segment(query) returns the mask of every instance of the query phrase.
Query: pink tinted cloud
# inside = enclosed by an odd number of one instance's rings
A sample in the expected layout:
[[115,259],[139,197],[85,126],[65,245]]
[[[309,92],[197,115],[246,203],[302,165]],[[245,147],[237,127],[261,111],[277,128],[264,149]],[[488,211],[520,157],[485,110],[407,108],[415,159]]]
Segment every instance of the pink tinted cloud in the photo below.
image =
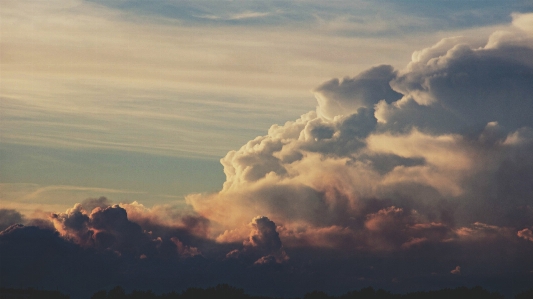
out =
[[524,229],[519,231],[518,232],[517,234],[518,236],[519,237],[533,242],[533,231],[527,228]]

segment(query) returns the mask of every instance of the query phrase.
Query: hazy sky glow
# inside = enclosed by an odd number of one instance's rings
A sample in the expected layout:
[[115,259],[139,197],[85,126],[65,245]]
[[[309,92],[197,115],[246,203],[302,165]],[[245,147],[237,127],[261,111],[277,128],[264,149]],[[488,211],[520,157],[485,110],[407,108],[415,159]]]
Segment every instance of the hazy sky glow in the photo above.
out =
[[[533,282],[533,5],[528,1],[241,1],[56,1],[3,1],[0,13],[0,230],[21,222],[0,234],[1,286],[57,287],[78,297],[116,284],[159,291],[226,282],[260,295],[293,296],[315,289],[336,293],[371,285],[397,291],[480,285],[512,295]],[[19,250],[43,241],[53,256],[48,265],[39,249]],[[23,260],[39,265],[35,275],[27,277]]]

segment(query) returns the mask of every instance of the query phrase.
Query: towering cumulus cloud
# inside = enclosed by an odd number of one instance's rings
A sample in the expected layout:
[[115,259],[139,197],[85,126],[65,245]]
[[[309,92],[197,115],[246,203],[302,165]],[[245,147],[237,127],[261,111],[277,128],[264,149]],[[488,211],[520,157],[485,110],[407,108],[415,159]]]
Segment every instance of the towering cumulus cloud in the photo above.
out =
[[248,231],[238,228],[258,214],[266,215],[280,226],[281,239],[288,246],[314,246],[365,250],[405,250],[427,243],[464,242],[475,240],[482,242],[493,238],[529,239],[529,228],[533,222],[533,96],[533,33],[530,25],[533,15],[515,15],[512,29],[493,33],[483,47],[471,46],[465,38],[444,39],[432,47],[414,53],[411,61],[404,70],[395,70],[389,65],[376,66],[352,78],[334,79],[314,89],[318,104],[316,109],[282,125],[273,125],[266,136],[256,137],[238,150],[229,152],[221,161],[227,178],[221,191],[210,195],[190,195],[187,199],[197,212],[218,224],[222,229],[219,241],[241,232],[241,239]]

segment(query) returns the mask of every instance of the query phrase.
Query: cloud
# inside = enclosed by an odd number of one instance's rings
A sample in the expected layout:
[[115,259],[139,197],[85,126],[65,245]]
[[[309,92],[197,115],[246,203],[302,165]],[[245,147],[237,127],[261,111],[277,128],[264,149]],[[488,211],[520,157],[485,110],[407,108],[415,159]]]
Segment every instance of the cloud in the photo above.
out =
[[[280,228],[280,235],[285,244],[321,246],[347,250],[356,244],[361,250],[409,250],[430,244],[453,242],[485,242],[510,236],[513,229],[529,225],[533,219],[531,207],[533,200],[533,159],[527,153],[533,151],[533,64],[530,59],[533,55],[533,35],[522,25],[516,25],[504,33],[495,31],[482,46],[460,37],[444,39],[431,47],[415,52],[405,69],[398,70],[386,65],[373,67],[352,78],[330,80],[314,90],[318,104],[316,109],[282,125],[272,125],[267,135],[256,137],[237,150],[231,151],[221,160],[226,177],[222,191],[212,194],[191,194],[186,199],[196,212],[213,222],[212,234],[220,240],[245,238],[246,231],[241,229],[250,218],[258,214],[268,215]],[[526,24],[533,15],[515,15],[515,24]],[[333,232],[328,237],[321,232]]]
[[[248,239],[243,241],[243,248],[240,250],[236,249],[229,252],[226,256],[228,258],[250,258],[255,261],[254,264],[258,265],[265,264],[286,262],[289,258],[284,249],[278,232],[275,223],[266,217],[262,216],[256,216],[249,225],[251,229]],[[218,239],[223,241],[225,240],[220,238]]]
[[504,238],[508,238],[513,235],[512,231],[508,228],[485,224],[485,223],[476,222],[471,225],[467,227],[460,227],[455,230],[457,237],[469,241],[481,241],[494,239],[503,237]]
[[[118,205],[107,205],[108,200],[100,198],[87,200],[83,203],[106,203],[106,205],[94,208],[89,214],[81,203],[63,213],[57,213],[50,216],[56,227],[25,226],[21,224],[12,225],[0,233],[0,277],[3,287],[37,286],[41,288],[57,288],[76,298],[88,297],[98,290],[108,288],[109,284],[119,284],[128,289],[151,289],[159,292],[185,289],[196,283],[207,287],[215,281],[228,281],[228,264],[219,258],[226,255],[236,243],[220,244],[194,236],[192,232],[187,233],[185,229],[196,227],[190,217],[182,222],[190,226],[177,225],[169,227],[155,221],[151,214],[149,218],[152,222],[143,222],[143,226],[129,219],[127,211]],[[242,244],[240,258],[244,258],[245,264],[238,263],[230,267],[234,270],[235,282],[257,274],[254,269],[262,268],[259,278],[264,279],[271,275],[272,267],[249,267],[269,264],[278,265],[287,261],[288,257],[283,248],[274,223],[265,217],[257,217],[250,225],[250,237]],[[146,231],[147,227],[154,231]]]
[[357,112],[358,109],[363,107],[367,108],[372,107],[381,100],[385,100],[388,103],[394,102],[401,98],[401,94],[395,91],[390,87],[389,82],[396,77],[396,72],[391,65],[382,65],[365,71],[353,78],[344,78],[341,82],[337,79],[333,79],[323,84],[314,90],[318,103],[317,112],[318,116],[332,120],[335,116],[344,115],[351,115]]
[[201,253],[196,247],[194,247],[185,245],[177,238],[172,236],[171,240],[176,246],[178,252],[180,256],[185,257],[191,257],[202,254]]
[[518,234],[518,237],[528,240],[533,242],[533,233],[530,229],[526,228],[525,229],[518,231],[517,236]]
[[[220,192],[188,195],[186,201],[194,211],[185,213],[166,205],[147,207],[138,202],[114,205],[104,198],[86,200],[63,213],[51,214],[55,230],[44,227],[11,226],[0,235],[3,256],[15,256],[18,263],[22,259],[17,250],[27,249],[41,271],[36,281],[43,281],[44,274],[70,270],[52,267],[85,258],[120,266],[110,272],[110,280],[137,283],[149,282],[164,288],[178,281],[183,284],[210,283],[228,279],[259,290],[257,283],[271,279],[284,290],[327,287],[334,289],[353,288],[360,278],[390,287],[431,286],[456,283],[488,285],[501,280],[501,288],[515,288],[505,281],[530,281],[533,243],[530,229],[533,218],[533,121],[533,73],[531,33],[526,27],[533,15],[514,15],[515,28],[492,34],[483,46],[461,38],[450,38],[413,54],[411,62],[401,71],[385,65],[373,67],[352,78],[330,80],[315,89],[317,107],[293,121],[271,126],[266,135],[257,137],[221,158],[226,180]],[[10,262],[7,268],[1,267],[2,279],[14,268],[21,278],[27,269]],[[453,280],[444,279],[438,273],[461,274],[460,264],[468,268],[469,275],[462,275]],[[48,255],[28,244],[45,244],[54,262],[42,266]],[[390,284],[393,279],[403,284]]]
[[72,238],[76,243],[85,245],[86,244],[93,241],[92,235],[92,231],[89,231],[89,226],[88,228],[90,218],[85,212],[80,204],[76,204],[73,208],[66,211],[66,213],[53,214],[50,216],[51,220],[54,224],[54,226],[59,233],[68,238]]
[[[485,46],[479,49],[474,49],[467,45],[459,43],[448,49],[444,55],[434,56],[427,60],[413,61],[408,67],[407,71],[401,74],[391,82],[391,86],[397,91],[404,94],[403,102],[414,101],[413,111],[423,112],[424,108],[436,113],[454,117],[445,123],[432,123],[428,120],[424,123],[410,120],[404,125],[423,127],[436,132],[450,132],[465,133],[465,130],[483,128],[490,122],[496,122],[505,128],[509,133],[525,126],[531,127],[533,123],[530,117],[532,101],[530,95],[532,91],[531,82],[533,74],[533,65],[528,59],[533,53],[533,48],[508,43],[494,47]],[[384,118],[383,122],[389,122],[393,119]]]
[[206,237],[209,235],[211,223],[207,218],[182,210],[178,207],[170,205],[156,205],[150,208],[149,208],[135,201],[131,203],[121,203],[120,206],[126,210],[129,219],[133,222],[137,223],[147,230],[149,231],[158,230],[171,230],[167,233],[175,233],[179,230],[198,237]]
[[[337,10],[336,5],[321,4],[310,14],[298,4],[274,4],[262,5],[238,3],[224,4],[160,3],[131,10],[127,9],[137,6],[129,1],[112,4],[100,1],[64,0],[43,4],[30,1],[8,1],[2,6],[4,68],[6,86],[2,91],[3,130],[2,139],[12,144],[88,150],[97,148],[180,157],[218,158],[235,145],[245,142],[250,134],[259,134],[274,118],[280,121],[297,116],[302,110],[310,107],[307,101],[310,85],[337,74],[350,74],[364,60],[362,68],[382,60],[382,50],[391,48],[391,41],[359,35],[351,38],[340,38],[322,25],[313,22],[316,14],[331,9]],[[409,44],[404,43],[405,36],[393,37],[396,54],[389,57],[398,61],[412,50],[412,43],[424,44],[422,40],[434,38],[428,34],[425,38],[414,36]],[[198,24],[194,14],[226,21]],[[373,27],[373,18],[365,19],[363,24],[357,22],[364,32]],[[282,12],[287,5],[296,12],[300,21]],[[172,13],[189,16],[184,20],[178,21],[167,18]],[[340,55],[330,55],[330,44],[334,44]],[[30,26],[31,22],[45,22],[50,26]],[[277,31],[280,22],[293,24]],[[305,20],[305,27],[293,25]],[[29,69],[28,61],[39,67]],[[360,6],[354,5],[350,9],[359,11]],[[392,26],[388,25],[384,31],[389,32]],[[137,14],[148,9],[149,14]],[[395,20],[406,20],[403,16]]]
[[0,233],[0,261],[2,265],[0,272],[0,276],[2,281],[2,285],[34,285],[39,282],[46,279],[54,272],[54,268],[61,265],[54,265],[61,257],[66,256],[70,253],[74,245],[59,237],[59,233],[52,231],[32,226],[26,227],[20,224],[15,224]]
[[262,12],[247,11],[240,13],[226,16],[208,15],[201,15],[197,17],[200,18],[212,20],[222,20],[226,21],[237,20],[242,20],[251,19],[262,18],[270,15],[272,13],[266,12]]
[[17,211],[12,209],[0,209],[0,231],[2,231],[10,226],[14,224],[21,224],[25,222],[24,216]]
[[461,268],[460,266],[456,266],[455,269],[451,270],[450,273],[456,275],[460,275],[461,273]]
[[52,222],[55,229],[62,237],[75,243],[85,248],[93,248],[99,250],[116,252],[117,254],[147,258],[156,257],[162,255],[186,258],[200,255],[201,251],[196,247],[191,245],[192,240],[204,237],[209,226],[209,222],[205,218],[183,214],[172,214],[172,209],[161,207],[147,208],[136,202],[128,204],[113,205],[106,197],[90,198],[63,213],[52,213],[49,218]]
[[102,209],[106,207],[111,205],[111,202],[105,197],[101,197],[97,198],[88,198],[83,201],[80,206],[84,207],[85,211],[91,212],[96,208],[100,208]]
[[96,291],[107,287],[110,282],[118,282],[117,279],[126,281],[132,280],[136,272],[137,262],[149,263],[149,254],[141,254],[136,256],[118,253],[110,250],[95,250],[95,248],[83,248],[65,238],[61,237],[57,231],[31,226],[14,225],[0,233],[0,261],[2,265],[0,276],[3,286],[19,287],[24,286],[38,286],[47,289],[58,288],[76,298],[88,297]]

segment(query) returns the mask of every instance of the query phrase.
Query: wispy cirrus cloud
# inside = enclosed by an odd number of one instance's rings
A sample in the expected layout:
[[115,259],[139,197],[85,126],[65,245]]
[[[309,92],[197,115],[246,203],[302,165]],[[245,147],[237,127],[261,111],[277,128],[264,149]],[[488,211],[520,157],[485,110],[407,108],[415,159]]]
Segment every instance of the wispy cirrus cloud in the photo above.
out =
[[240,20],[247,19],[260,18],[265,17],[270,15],[272,13],[264,12],[245,11],[245,12],[240,13],[227,16],[207,15],[201,15],[197,17],[202,18],[213,20]]
[[[170,26],[157,22],[157,18],[141,23],[142,16],[89,2],[59,1],[46,3],[27,1],[5,2],[2,11],[2,60],[3,80],[1,97],[3,142],[37,146],[68,148],[100,148],[189,157],[219,157],[236,144],[244,143],[250,136],[258,134],[273,121],[283,121],[294,117],[313,106],[308,100],[309,87],[336,73],[352,73],[354,65],[371,64],[379,59],[378,52],[390,47],[390,42],[365,42],[361,39],[337,37],[298,27],[290,27],[286,30],[265,32],[265,28],[221,26],[188,27],[177,24]],[[230,14],[231,18],[260,17],[255,9]],[[338,55],[328,55],[326,44],[336,44]],[[349,53],[360,48],[365,57],[357,58]],[[398,45],[409,54],[410,47]]]

